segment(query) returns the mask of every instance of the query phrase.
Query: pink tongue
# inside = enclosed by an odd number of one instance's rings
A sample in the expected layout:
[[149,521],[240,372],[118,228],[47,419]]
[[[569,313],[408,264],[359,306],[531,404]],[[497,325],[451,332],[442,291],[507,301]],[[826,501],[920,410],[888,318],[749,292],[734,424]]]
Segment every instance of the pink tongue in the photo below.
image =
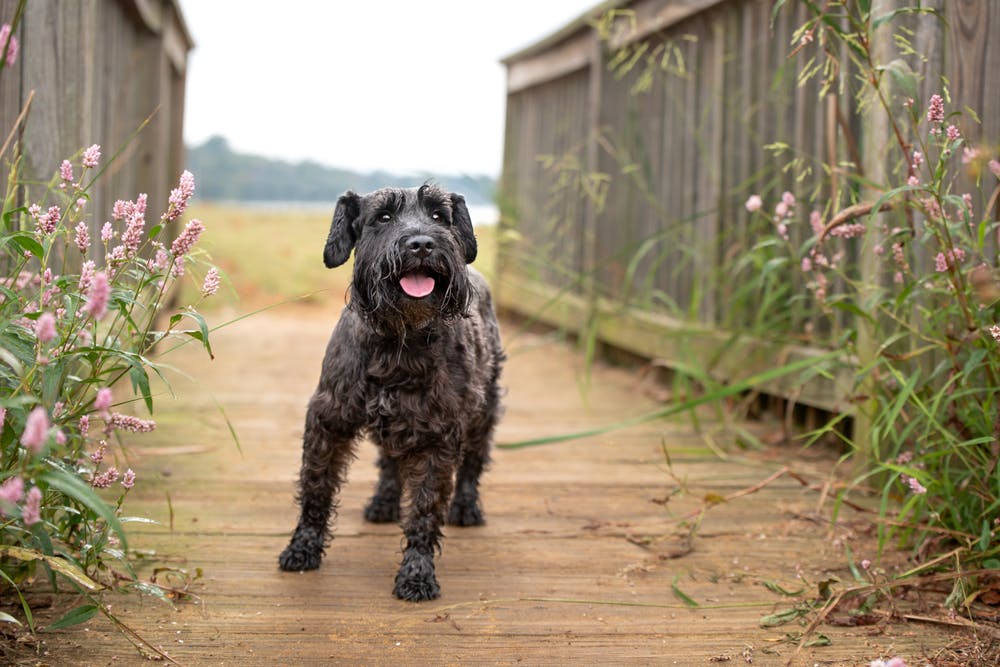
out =
[[400,286],[406,294],[414,298],[421,298],[426,296],[433,291],[435,284],[434,278],[420,273],[410,273],[403,276],[400,280]]

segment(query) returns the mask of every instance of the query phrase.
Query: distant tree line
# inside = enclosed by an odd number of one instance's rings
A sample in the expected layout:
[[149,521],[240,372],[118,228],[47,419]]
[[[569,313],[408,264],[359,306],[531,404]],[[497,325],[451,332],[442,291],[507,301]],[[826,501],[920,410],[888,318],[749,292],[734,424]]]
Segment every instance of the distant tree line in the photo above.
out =
[[470,204],[493,203],[495,179],[481,175],[440,175],[434,174],[402,175],[379,171],[364,174],[349,170],[325,166],[313,161],[291,163],[233,151],[224,137],[214,135],[199,146],[187,148],[187,167],[197,178],[197,197],[203,200],[218,201],[333,201],[348,188],[364,193],[389,185],[418,185],[426,181],[433,181],[453,191],[461,192]]

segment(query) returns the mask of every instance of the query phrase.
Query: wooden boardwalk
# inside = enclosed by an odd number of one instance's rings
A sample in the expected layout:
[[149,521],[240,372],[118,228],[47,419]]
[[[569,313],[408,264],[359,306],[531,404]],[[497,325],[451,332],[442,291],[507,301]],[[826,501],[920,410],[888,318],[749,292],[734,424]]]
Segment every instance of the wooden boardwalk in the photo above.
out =
[[[301,574],[280,573],[275,562],[297,517],[293,497],[300,453],[301,422],[335,313],[315,307],[287,306],[240,321],[214,335],[215,361],[193,346],[176,352],[169,360],[199,380],[174,379],[175,398],[159,398],[156,433],[136,441],[128,462],[141,477],[127,513],[154,517],[164,525],[135,531],[132,546],[151,551],[149,569],[166,565],[204,573],[190,588],[196,597],[173,608],[150,598],[112,597],[112,612],[183,665],[445,665],[748,664],[855,665],[900,654],[912,662],[950,640],[937,626],[821,627],[831,645],[796,651],[787,638],[803,631],[800,624],[761,629],[761,616],[790,608],[794,601],[768,590],[766,580],[795,591],[836,575],[848,580],[842,545],[847,540],[861,559],[865,543],[850,522],[834,531],[816,511],[817,495],[788,477],[709,511],[688,550],[675,534],[678,518],[698,507],[707,493],[725,496],[766,479],[799,451],[787,449],[750,458],[719,459],[686,422],[658,423],[575,442],[521,450],[499,450],[484,483],[485,528],[448,528],[438,569],[443,598],[420,605],[398,601],[390,594],[402,538],[398,527],[364,524],[360,512],[375,480],[373,447],[363,444],[343,495],[335,540],[320,571]],[[562,342],[508,326],[507,410],[498,439],[508,441],[607,423],[654,407],[632,373],[597,365],[584,392],[577,358]],[[42,665],[146,664],[103,616],[85,625],[45,636]],[[814,457],[793,463],[798,471],[821,478],[830,462]],[[215,402],[223,406],[238,433],[242,454],[233,443]],[[660,445],[670,450],[672,477]],[[53,615],[72,603],[58,599]],[[700,606],[686,606],[678,590]],[[688,491],[670,497],[682,481]]]

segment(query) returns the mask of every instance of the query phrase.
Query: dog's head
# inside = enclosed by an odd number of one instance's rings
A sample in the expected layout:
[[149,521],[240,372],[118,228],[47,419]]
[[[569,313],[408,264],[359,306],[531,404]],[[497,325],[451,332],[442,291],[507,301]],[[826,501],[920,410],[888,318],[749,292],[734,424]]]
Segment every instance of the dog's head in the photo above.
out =
[[363,196],[349,191],[339,198],[324,251],[324,263],[329,268],[342,265],[354,250],[355,258],[351,291],[351,306],[377,329],[403,333],[406,329],[421,328],[436,318],[448,319],[466,314],[471,296],[466,265],[476,259],[477,245],[464,197],[430,185],[409,189],[385,188]]

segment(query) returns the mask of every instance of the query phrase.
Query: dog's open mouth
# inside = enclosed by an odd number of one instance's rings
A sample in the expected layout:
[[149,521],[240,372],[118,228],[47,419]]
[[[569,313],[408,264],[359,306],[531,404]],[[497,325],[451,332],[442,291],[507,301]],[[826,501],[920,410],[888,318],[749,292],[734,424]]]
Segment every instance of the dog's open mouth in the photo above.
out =
[[435,278],[429,274],[417,271],[404,274],[399,280],[400,286],[405,294],[413,298],[421,298],[425,297],[433,292],[435,285]]

